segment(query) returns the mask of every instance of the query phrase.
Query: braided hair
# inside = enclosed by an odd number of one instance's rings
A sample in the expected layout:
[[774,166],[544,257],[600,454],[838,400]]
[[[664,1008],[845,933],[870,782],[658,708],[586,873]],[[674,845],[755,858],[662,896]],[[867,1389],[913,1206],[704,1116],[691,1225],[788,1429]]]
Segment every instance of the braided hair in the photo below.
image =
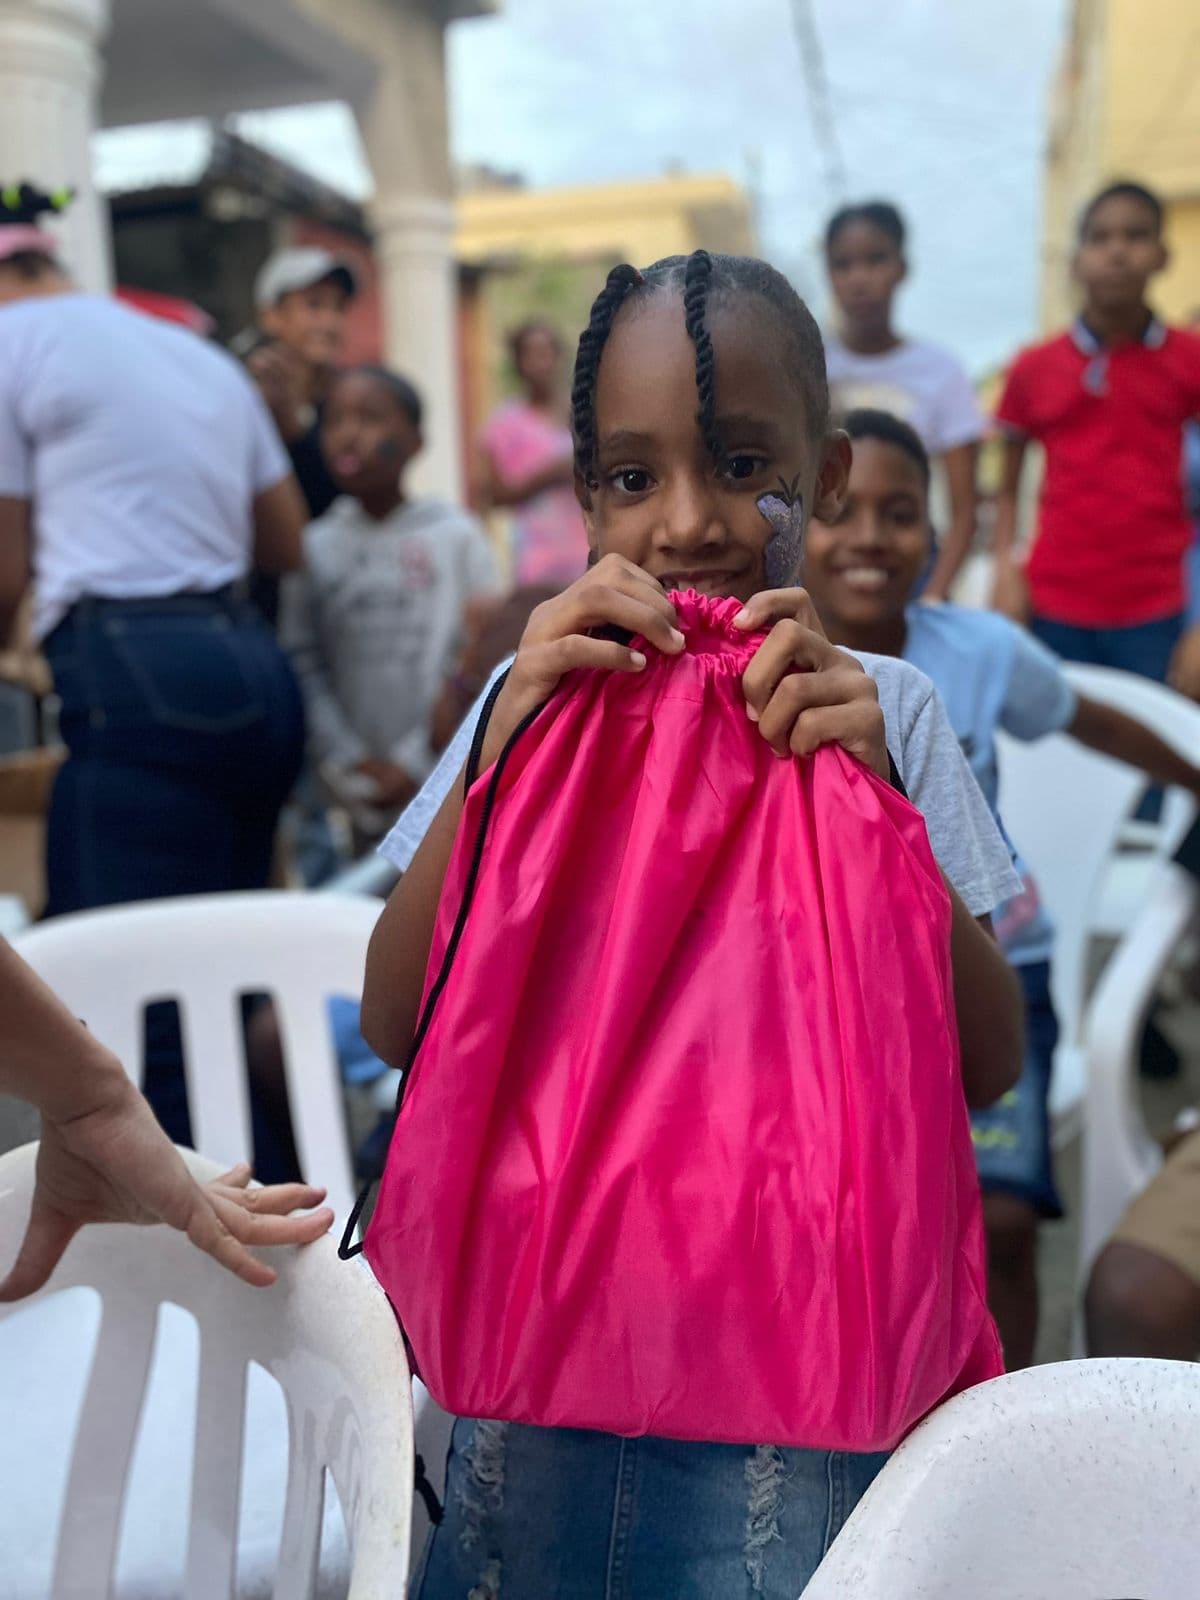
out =
[[794,288],[774,267],[756,258],[696,252],[664,258],[642,271],[624,263],[613,268],[592,306],[589,322],[579,340],[571,397],[576,472],[585,488],[595,487],[597,477],[596,386],[601,357],[616,315],[628,299],[636,301],[665,292],[682,292],[685,328],[694,347],[698,406],[696,417],[706,448],[715,461],[722,457],[722,445],[715,428],[715,358],[707,317],[710,306],[750,296],[765,306],[778,322],[784,337],[783,355],[805,406],[810,435],[820,438],[829,427],[829,397],[823,344],[815,320]]

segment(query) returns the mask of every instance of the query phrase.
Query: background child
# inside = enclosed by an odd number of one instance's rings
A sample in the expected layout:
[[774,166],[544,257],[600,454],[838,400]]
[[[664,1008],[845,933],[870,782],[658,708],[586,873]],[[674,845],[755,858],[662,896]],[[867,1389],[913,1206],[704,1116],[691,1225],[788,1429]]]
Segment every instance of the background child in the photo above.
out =
[[482,432],[479,456],[479,493],[485,506],[511,512],[511,579],[518,586],[551,583],[561,587],[581,575],[587,559],[587,541],[579,506],[572,488],[573,463],[562,343],[556,330],[544,321],[529,321],[516,328],[508,338],[511,357],[522,393],[502,403],[490,416]]
[[[1200,794],[1200,770],[1188,764],[1143,725],[1108,707],[1075,694],[1052,653],[998,614],[953,606],[910,604],[914,584],[927,561],[931,539],[927,502],[930,465],[927,453],[913,429],[888,414],[863,409],[844,419],[854,450],[847,497],[837,518],[812,522],[803,567],[806,584],[831,640],[846,646],[902,657],[928,674],[938,689],[957,737],[993,810],[997,802],[996,729],[1028,741],[1058,731]],[[990,1256],[990,1299],[1011,1369],[1032,1362],[1037,1325],[1036,1219],[1062,1215],[1051,1166],[1047,1096],[1057,1026],[1048,989],[1053,933],[1028,871],[1023,868],[1024,891],[996,915],[997,936],[1021,977],[1026,996],[1026,1046],[1022,1080],[996,1106],[973,1113],[976,1154],[984,1192]]]
[[945,599],[973,543],[976,520],[976,455],[987,426],[967,373],[955,356],[935,343],[905,338],[895,332],[892,321],[894,296],[907,275],[904,220],[895,206],[883,200],[843,207],[830,219],[826,231],[826,265],[838,310],[839,334],[826,336],[829,383],[837,417],[862,406],[883,409],[903,418],[917,431],[937,465],[934,487],[934,520],[940,536],[934,565],[924,590],[927,599]]
[[[902,662],[854,659],[825,640],[803,593],[786,587],[796,566],[767,579],[770,530],[757,502],[781,480],[827,516],[835,516],[847,470],[846,442],[830,430],[820,333],[787,281],[761,261],[697,254],[665,260],[645,272],[615,268],[580,341],[574,396],[577,478],[596,565],[569,589],[534,612],[488,726],[481,758],[486,766],[520,720],[577,667],[638,673],[645,658],[595,629],[625,628],[670,655],[685,647],[666,591],[686,588],[743,599],[742,626],[768,632],[742,679],[749,716],[781,756],[836,742],[882,775],[890,749],[913,801],[922,808],[955,905],[952,949],[966,1092],[981,1104],[1014,1081],[1020,1048],[1017,988],[994,943],[975,921],[1018,887],[1008,856],[926,678]],[[425,1599],[499,1592],[595,1600],[614,1591],[649,1596],[756,1594],[794,1600],[882,1461],[878,1455],[683,1442],[465,1420],[458,1421],[448,1468],[447,1517],[433,1537],[418,1595]],[[363,1010],[364,1033],[384,1060],[403,1062],[413,1034],[437,905],[461,810],[461,767],[475,724],[472,716],[385,848],[406,871],[371,943]]]
[[323,426],[323,447],[343,496],[305,533],[305,570],[288,584],[280,633],[293,656],[305,695],[312,757],[335,785],[349,773],[363,781],[363,795],[382,813],[395,813],[415,792],[433,764],[430,736],[434,708],[459,646],[466,607],[477,598],[494,594],[497,583],[492,551],[475,519],[439,501],[409,501],[403,486],[404,471],[421,447],[421,402],[410,383],[385,369],[361,366],[338,376],[330,392]]
[[[1140,184],[1120,181],[1103,190],[1087,205],[1080,220],[1075,273],[1084,293],[1083,313],[1070,330],[1019,354],[1009,373],[996,413],[1008,436],[995,532],[997,572],[996,605],[1029,625],[1045,644],[1067,659],[1127,670],[1165,682],[1185,625],[1184,561],[1191,535],[1183,497],[1180,462],[1183,424],[1200,411],[1200,338],[1160,323],[1145,300],[1149,281],[1166,266],[1161,202]],[[1014,563],[1018,489],[1029,440],[1044,445],[1045,465],[1036,536],[1023,574]]]

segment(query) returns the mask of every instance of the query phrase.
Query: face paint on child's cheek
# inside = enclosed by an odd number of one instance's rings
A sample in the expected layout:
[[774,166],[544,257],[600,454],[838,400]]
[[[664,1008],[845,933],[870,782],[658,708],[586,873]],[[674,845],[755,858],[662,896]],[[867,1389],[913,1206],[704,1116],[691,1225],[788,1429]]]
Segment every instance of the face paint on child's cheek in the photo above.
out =
[[789,486],[781,478],[778,490],[764,493],[755,504],[773,532],[764,550],[764,573],[767,586],[774,588],[786,587],[795,581],[801,561],[805,523],[804,501],[795,478]]
[[391,438],[384,438],[378,444],[376,450],[377,459],[388,464],[399,460],[400,454],[400,448],[398,442]]

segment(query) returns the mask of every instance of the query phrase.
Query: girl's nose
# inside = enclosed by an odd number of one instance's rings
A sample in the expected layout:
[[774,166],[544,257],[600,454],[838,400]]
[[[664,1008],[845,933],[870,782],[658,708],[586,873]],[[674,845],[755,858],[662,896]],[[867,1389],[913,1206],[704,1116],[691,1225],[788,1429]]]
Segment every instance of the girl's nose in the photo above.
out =
[[696,548],[723,541],[725,532],[713,485],[695,473],[677,476],[662,499],[663,513],[662,533],[667,544],[677,550]]

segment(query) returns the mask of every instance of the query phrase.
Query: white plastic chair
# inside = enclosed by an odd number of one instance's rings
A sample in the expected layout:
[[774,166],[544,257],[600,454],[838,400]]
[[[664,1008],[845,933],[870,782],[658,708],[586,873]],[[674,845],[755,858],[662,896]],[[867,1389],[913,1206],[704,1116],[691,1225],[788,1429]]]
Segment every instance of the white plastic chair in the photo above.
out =
[[[1102,889],[1127,820],[1146,784],[1141,772],[1058,734],[1027,744],[1002,735],[998,739],[1000,766],[999,810],[1012,840],[1033,871],[1056,932],[1051,984],[1061,1031],[1050,1098],[1060,1137],[1075,1132],[1084,1086],[1085,1015],[1089,956]],[[1200,750],[1200,709],[1163,686],[1120,672],[1065,663],[1065,673],[1081,694],[1113,704],[1142,720],[1182,754],[1194,760]],[[1188,795],[1169,791],[1153,850],[1147,853],[1143,892],[1156,864],[1176,848],[1196,808]]]
[[179,1005],[193,1141],[198,1150],[226,1166],[253,1156],[240,1001],[247,992],[271,993],[280,1025],[297,1150],[306,1179],[326,1186],[337,1217],[346,1217],[353,1202],[354,1188],[339,1074],[327,1010],[330,995],[361,996],[367,945],[382,906],[373,898],[282,892],[258,892],[149,901],[58,918],[31,929],[14,941],[19,952],[87,1025],[141,1081],[143,1008],[150,1002],[175,998]]
[[1149,1600],[1195,1600],[1200,1561],[1200,1366],[1137,1359],[1044,1365],[981,1385],[940,1407],[902,1445],[854,1512],[803,1594],[806,1600],[1109,1600],[1119,1596]]
[[1163,972],[1192,921],[1200,901],[1197,881],[1174,862],[1159,865],[1152,890],[1104,971],[1088,1009],[1087,1092],[1084,1107],[1079,1257],[1081,1286],[1095,1258],[1134,1197],[1150,1182],[1163,1162],[1162,1150],[1145,1125],[1138,1088],[1140,1036]]
[[[1195,812],[1196,801],[1183,790],[1171,789],[1166,792],[1160,816],[1154,822],[1127,817],[1118,834],[1119,847],[1092,908],[1091,925],[1096,934],[1120,939],[1142,901],[1155,864],[1172,854]],[[1157,682],[1129,673],[1075,664],[1066,669],[1079,693],[1122,711],[1147,725],[1168,743],[1195,762],[1200,761],[1200,706]]]
[[[89,1227],[76,1236],[46,1289],[30,1301],[0,1308],[0,1551],[1,1600],[88,1600],[173,1595],[182,1600],[222,1600],[270,1594],[277,1600],[345,1596],[348,1566],[350,1600],[404,1595],[413,1471],[412,1422],[403,1342],[386,1298],[362,1263],[341,1263],[329,1237],[303,1249],[270,1252],[280,1280],[268,1290],[250,1289],[167,1228]],[[14,1258],[31,1203],[36,1145],[0,1157],[0,1275]],[[102,1296],[100,1331],[77,1418],[63,1414],[88,1357],[76,1296],[57,1291],[88,1285]],[[158,1320],[164,1301],[191,1314],[199,1333],[197,1399],[185,1418],[179,1397],[190,1387],[178,1321]],[[281,1386],[287,1428],[245,1425],[268,1381],[250,1363],[256,1363]],[[318,1550],[336,1524],[323,1515],[326,1473],[335,1484],[350,1549]],[[274,1479],[275,1504],[254,1473],[255,1461],[274,1448],[286,1461],[286,1485]],[[182,1550],[170,1551],[172,1491],[191,1479]],[[238,1549],[244,1433],[252,1472],[241,1511],[242,1532],[259,1530],[259,1547]],[[38,1405],[27,1405],[24,1397],[56,1354],[62,1363]],[[185,1151],[191,1169],[203,1182],[220,1169]],[[168,1570],[172,1553],[180,1555],[185,1577]],[[130,1525],[143,1537],[130,1552]],[[115,1564],[123,1578],[110,1588]]]

